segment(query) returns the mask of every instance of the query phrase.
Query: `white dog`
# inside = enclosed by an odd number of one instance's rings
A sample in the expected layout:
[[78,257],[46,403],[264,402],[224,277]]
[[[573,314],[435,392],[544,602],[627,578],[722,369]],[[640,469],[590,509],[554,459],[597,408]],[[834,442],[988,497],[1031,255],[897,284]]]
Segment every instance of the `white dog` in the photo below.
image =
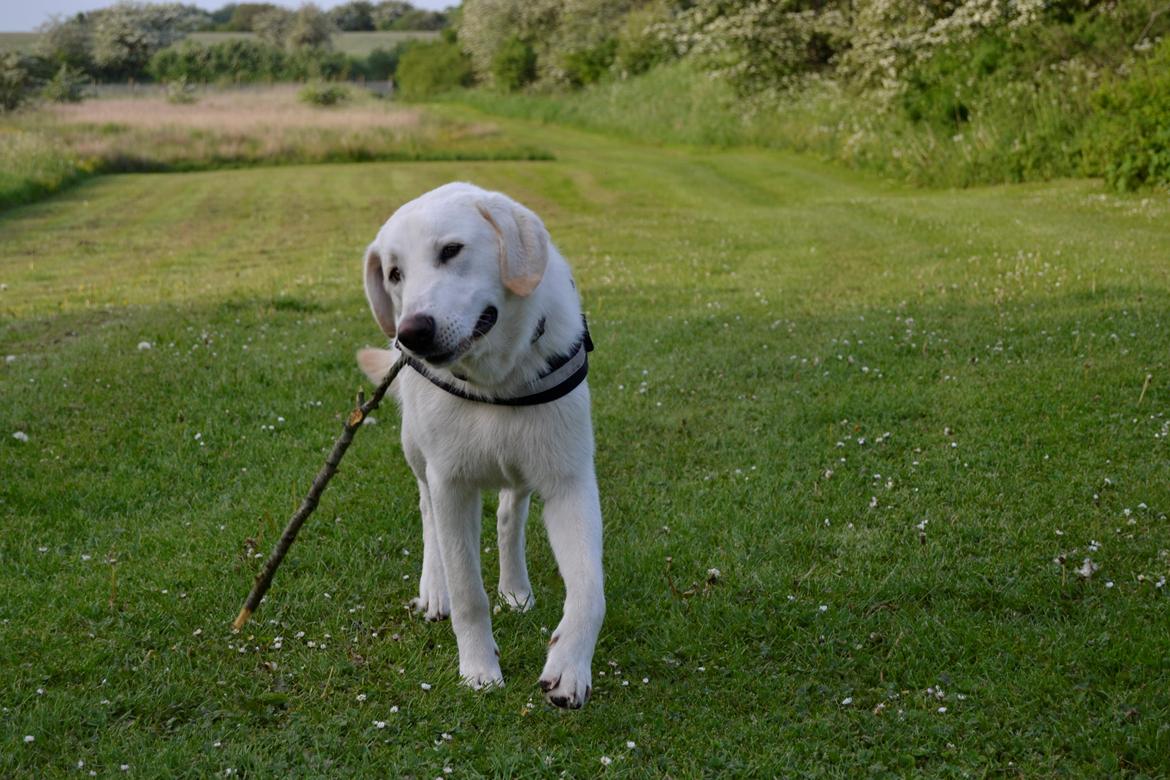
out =
[[365,292],[380,328],[397,343],[389,350],[363,349],[357,354],[360,367],[374,381],[380,381],[403,349],[409,364],[392,386],[402,408],[402,449],[419,485],[424,545],[419,597],[411,603],[433,621],[450,614],[458,647],[460,676],[474,688],[504,684],[480,564],[481,489],[499,488],[498,530],[500,557],[499,595],[512,607],[523,610],[534,604],[524,555],[524,531],[532,491],[544,499],[544,521],[566,590],[563,618],[550,639],[547,661],[539,681],[549,701],[561,707],[580,708],[591,694],[591,662],[605,610],[602,564],[602,524],[594,463],[586,353],[592,346],[568,265],[553,245],[542,222],[533,212],[502,194],[452,182],[401,206],[385,224],[367,251],[364,264]]

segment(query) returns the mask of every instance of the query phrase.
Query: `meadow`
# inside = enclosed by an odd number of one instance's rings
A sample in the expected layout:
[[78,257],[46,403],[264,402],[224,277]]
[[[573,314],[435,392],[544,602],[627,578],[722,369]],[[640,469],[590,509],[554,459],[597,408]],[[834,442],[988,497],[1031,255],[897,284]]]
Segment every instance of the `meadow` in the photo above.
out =
[[[377,48],[390,49],[407,40],[430,40],[436,37],[439,33],[427,31],[377,31],[375,32],[336,32],[332,38],[332,45],[336,50],[349,55],[364,57]],[[41,37],[39,32],[0,32],[0,52],[9,51],[33,51]],[[239,38],[249,39],[255,37],[253,33],[241,32],[196,32],[188,36],[191,40],[205,44],[212,44],[227,40]]]
[[455,121],[391,102],[356,86],[337,86],[344,98],[335,106],[316,106],[302,99],[305,86],[291,85],[193,88],[179,103],[163,88],[115,91],[112,97],[67,104],[45,103],[34,109],[8,115],[0,121],[0,207],[31,201],[94,174],[137,171],[186,171],[249,166],[353,161],[443,159],[545,159],[549,153],[537,145],[515,145],[490,121]]
[[[1109,194],[1096,180],[923,191],[778,150],[657,145],[445,107],[419,109],[438,122],[494,125],[509,145],[547,149],[555,160],[377,162],[102,176],[0,217],[0,679],[0,776],[514,776],[1164,776],[1170,769],[1170,641],[1166,579],[1170,571],[1170,266],[1170,206],[1162,196]],[[254,573],[310,481],[362,382],[352,353],[380,339],[360,291],[361,250],[397,204],[453,178],[506,191],[539,212],[574,269],[596,343],[591,376],[605,527],[608,612],[595,659],[593,701],[575,714],[543,705],[536,681],[563,592],[535,507],[528,544],[535,610],[494,616],[507,687],[482,694],[459,687],[450,625],[424,623],[404,607],[416,589],[422,551],[413,480],[398,450],[396,410],[384,407],[359,437],[251,624],[238,636],[228,629]],[[493,497],[486,499],[483,547],[494,548]],[[495,553],[487,552],[484,579],[495,582]]]

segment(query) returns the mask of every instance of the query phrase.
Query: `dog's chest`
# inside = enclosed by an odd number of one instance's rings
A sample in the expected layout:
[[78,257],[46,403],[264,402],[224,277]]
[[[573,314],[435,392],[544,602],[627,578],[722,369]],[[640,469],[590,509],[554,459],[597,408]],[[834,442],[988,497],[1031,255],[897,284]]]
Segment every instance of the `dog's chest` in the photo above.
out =
[[512,407],[470,402],[451,396],[420,377],[411,376],[403,387],[403,435],[421,450],[429,469],[437,469],[446,477],[485,487],[523,487],[539,489],[543,485],[571,474],[586,466],[592,455],[592,434],[588,411],[588,397],[586,387],[553,404],[523,407]]

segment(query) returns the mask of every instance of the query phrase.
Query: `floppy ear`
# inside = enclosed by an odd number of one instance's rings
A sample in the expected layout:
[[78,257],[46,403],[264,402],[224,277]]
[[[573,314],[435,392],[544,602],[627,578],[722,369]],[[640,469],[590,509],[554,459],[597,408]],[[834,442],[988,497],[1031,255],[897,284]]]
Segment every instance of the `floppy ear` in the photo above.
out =
[[364,282],[366,295],[373,314],[383,332],[393,340],[396,334],[394,304],[385,286],[381,257],[372,246],[367,250],[364,262]]
[[497,236],[501,278],[504,285],[509,291],[521,296],[528,296],[539,285],[547,265],[550,239],[547,230],[537,215],[525,207],[500,194],[493,193],[476,204],[478,211],[494,230]]

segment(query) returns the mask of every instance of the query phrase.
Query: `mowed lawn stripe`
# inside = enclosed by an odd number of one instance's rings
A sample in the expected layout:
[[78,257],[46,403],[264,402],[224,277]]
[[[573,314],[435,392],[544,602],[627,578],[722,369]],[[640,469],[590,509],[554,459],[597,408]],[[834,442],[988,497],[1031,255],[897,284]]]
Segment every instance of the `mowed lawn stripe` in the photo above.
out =
[[[219,773],[538,775],[592,776],[610,756],[608,772],[632,776],[847,774],[1164,774],[1170,749],[1166,577],[1170,572],[1167,357],[1170,353],[1169,207],[1157,198],[1103,196],[1093,181],[926,193],[779,153],[641,146],[548,126],[501,123],[514,139],[552,149],[555,162],[337,165],[104,178],[0,218],[0,351],[15,358],[0,368],[0,589],[1,774],[34,775],[89,769],[197,776]],[[504,190],[537,209],[573,265],[598,345],[591,371],[606,530],[609,610],[595,665],[595,701],[569,717],[542,706],[535,682],[563,594],[536,510],[528,550],[538,604],[531,614],[495,616],[507,688],[483,696],[458,688],[451,629],[408,616],[422,551],[413,481],[398,451],[393,408],[363,433],[245,636],[227,630],[254,570],[312,477],[360,380],[351,353],[380,339],[360,292],[360,252],[398,203],[453,178]],[[495,548],[491,497],[484,511],[484,548]],[[489,588],[496,577],[495,549],[483,556]]]

